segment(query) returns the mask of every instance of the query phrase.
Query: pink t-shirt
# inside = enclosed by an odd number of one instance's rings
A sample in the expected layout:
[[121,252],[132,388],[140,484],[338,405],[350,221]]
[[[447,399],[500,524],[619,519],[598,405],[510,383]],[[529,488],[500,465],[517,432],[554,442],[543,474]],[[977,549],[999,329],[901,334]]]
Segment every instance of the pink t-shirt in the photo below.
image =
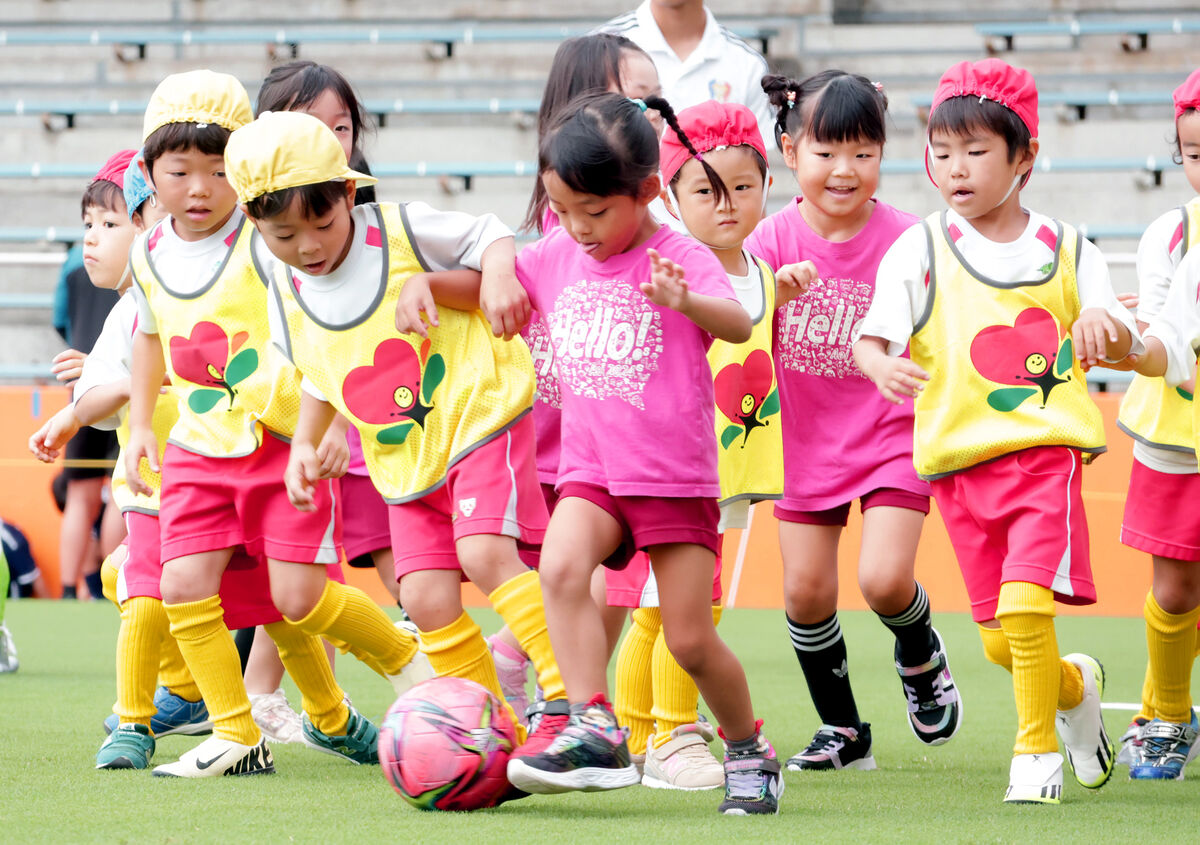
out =
[[558,483],[583,482],[601,485],[617,496],[712,497],[719,495],[711,371],[705,355],[712,338],[680,313],[653,305],[638,288],[650,278],[648,247],[683,266],[691,292],[737,301],[722,266],[706,247],[663,226],[642,245],[600,263],[587,256],[561,227],[519,253],[516,270],[536,309],[544,316],[554,347],[562,401],[562,443]]
[[560,459],[562,402],[558,376],[554,366],[554,351],[549,330],[540,313],[534,312],[521,334],[531,351],[536,379],[536,390],[532,413],[536,437],[536,463],[539,480],[542,484],[554,485],[557,480]]
[[347,473],[364,477],[369,475],[363,454],[361,438],[357,428],[352,425],[347,430],[347,443],[349,451],[349,459]]
[[830,242],[815,234],[801,217],[798,199],[761,222],[744,246],[775,269],[789,263],[812,259],[820,278],[808,293],[776,310],[774,354],[781,399],[785,479],[782,506],[793,510],[814,511],[834,508],[878,488],[889,487],[929,495],[928,485],[917,477],[912,462],[913,436],[913,403],[896,406],[885,400],[854,363],[851,350],[855,326],[864,318],[873,297],[877,269],[882,256],[903,231],[919,220],[876,199],[874,212],[862,230],[845,242]]

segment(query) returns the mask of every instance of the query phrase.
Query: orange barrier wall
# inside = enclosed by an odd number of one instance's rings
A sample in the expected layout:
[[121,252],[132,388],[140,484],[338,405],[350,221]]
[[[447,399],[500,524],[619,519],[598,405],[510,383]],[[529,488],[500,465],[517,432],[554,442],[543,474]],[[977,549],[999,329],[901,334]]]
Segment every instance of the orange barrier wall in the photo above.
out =
[[[1150,579],[1149,557],[1119,544],[1119,531],[1132,456],[1132,441],[1114,427],[1121,394],[1094,394],[1105,418],[1110,450],[1084,469],[1083,488],[1090,530],[1092,562],[1099,598],[1097,605],[1081,608],[1059,606],[1059,613],[1125,616],[1139,616]],[[66,402],[66,391],[60,387],[0,387],[0,464],[4,470],[0,484],[0,517],[17,524],[28,536],[52,596],[59,594],[58,545],[59,514],[50,495],[50,482],[59,469],[38,463],[27,451],[26,442],[39,425]],[[782,569],[776,525],[769,503],[754,508],[750,534],[743,546],[742,531],[733,531],[726,537],[723,573],[727,602],[736,607],[781,608]],[[935,507],[926,523],[917,564],[918,576],[938,611],[969,611],[969,605],[950,545]],[[857,588],[856,573],[861,517],[855,510],[842,540],[839,567],[842,607],[855,610],[867,607]],[[347,580],[364,588],[382,604],[391,602],[373,570],[347,570]],[[464,599],[473,606],[486,603],[482,595],[470,584],[464,586]]]

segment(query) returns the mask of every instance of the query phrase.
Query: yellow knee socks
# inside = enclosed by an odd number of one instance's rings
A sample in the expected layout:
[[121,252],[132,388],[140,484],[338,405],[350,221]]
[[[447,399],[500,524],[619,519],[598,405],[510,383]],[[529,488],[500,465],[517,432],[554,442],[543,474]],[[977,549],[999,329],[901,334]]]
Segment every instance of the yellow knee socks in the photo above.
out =
[[1200,617],[1200,606],[1184,614],[1173,614],[1165,612],[1150,591],[1147,596],[1144,607],[1149,664],[1148,675],[1152,677],[1154,686],[1153,697],[1156,717],[1169,722],[1190,722],[1192,704],[1190,690],[1197,621]]
[[159,659],[159,652],[164,636],[168,636],[169,622],[161,601],[150,597],[138,597],[127,600],[121,607],[121,621],[116,650],[117,705],[114,709],[121,724],[134,723],[149,726],[156,709],[153,702]]
[[328,736],[345,734],[349,712],[344,699],[344,692],[335,679],[320,638],[310,635],[291,623],[282,621],[266,625],[264,629],[277,646],[281,662],[299,689],[302,697],[302,708],[317,729]]
[[327,581],[321,597],[310,613],[301,620],[289,620],[306,632],[349,645],[349,650],[358,657],[360,652],[374,660],[363,660],[372,668],[386,675],[397,675],[418,651],[417,641],[412,635],[397,629],[386,615],[362,590],[332,581]]
[[552,649],[546,625],[542,592],[536,571],[530,570],[510,579],[495,589],[488,597],[491,604],[507,625],[530,659],[537,674],[537,681],[547,701],[566,697],[565,688]]
[[[670,741],[672,732],[678,727],[696,722],[698,714],[699,691],[694,681],[682,668],[670,653],[660,626],[660,630],[654,646],[652,668],[653,705],[652,712],[655,722],[654,744],[656,748]],[[715,605],[712,610],[714,624],[719,623],[723,608]]]
[[[1058,699],[1056,710],[1071,710],[1080,703],[1084,692],[1082,676],[1078,667],[1068,661],[1060,659],[1060,679]],[[1012,655],[1003,628],[990,628],[980,625],[978,627],[986,659],[1012,673]]]
[[1007,582],[1001,586],[997,616],[1011,652],[1014,693],[1018,720],[1018,728],[1014,754],[1043,753],[1057,751],[1054,723],[1062,672],[1054,626],[1054,605],[1052,592],[1047,588],[1025,582]]
[[105,598],[112,602],[120,608],[120,603],[118,599],[117,590],[118,579],[120,570],[113,562],[111,554],[103,560],[100,570],[102,593]]
[[656,640],[662,632],[661,615],[658,608],[638,608],[631,613],[631,623],[618,651],[615,675],[614,710],[618,723],[628,728],[628,748],[632,754],[644,754],[655,724],[651,711],[653,704],[652,663]]
[[261,734],[250,713],[250,703],[242,679],[236,647],[224,623],[219,597],[214,596],[198,601],[163,605],[170,621],[170,632],[174,636],[204,699],[213,725],[214,735],[246,745],[255,745],[261,740]]
[[201,699],[201,695],[181,653],[178,644],[168,629],[164,629],[159,659],[158,676],[158,683],[168,689],[171,693],[189,701],[197,701]]

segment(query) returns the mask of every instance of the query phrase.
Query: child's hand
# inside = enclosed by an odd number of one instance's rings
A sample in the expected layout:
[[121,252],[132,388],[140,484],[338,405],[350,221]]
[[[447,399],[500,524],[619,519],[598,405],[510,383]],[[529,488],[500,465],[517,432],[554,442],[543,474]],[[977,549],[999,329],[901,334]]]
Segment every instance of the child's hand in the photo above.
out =
[[143,458],[147,461],[150,471],[157,473],[162,470],[158,458],[158,442],[152,430],[139,428],[131,430],[125,449],[124,457],[127,481],[130,488],[136,495],[151,496],[155,491],[140,477],[140,465]]
[[346,429],[344,425],[331,424],[327,429],[316,451],[321,479],[341,477],[347,473],[350,453],[346,437]]
[[529,321],[532,309],[528,295],[513,271],[506,270],[498,272],[484,272],[480,288],[480,309],[489,321],[494,335],[509,340],[518,334]]
[[1082,310],[1072,327],[1072,340],[1081,366],[1085,371],[1096,365],[1105,357],[1108,343],[1117,343],[1120,337],[1116,321],[1102,308],[1090,308]]
[[315,512],[313,491],[315,482],[321,479],[320,460],[315,449],[310,444],[293,441],[284,478],[285,487],[291,504],[298,510],[304,512]]
[[431,290],[427,275],[423,273],[417,273],[406,280],[398,298],[395,321],[397,330],[403,333],[416,333],[424,337],[428,337],[426,322],[432,326],[438,326],[438,317],[436,305]]
[[649,282],[640,284],[641,292],[654,304],[681,312],[687,307],[689,291],[683,268],[671,260],[663,257],[652,247],[646,250],[650,260],[651,277]]
[[784,265],[775,274],[777,290],[776,305],[778,307],[807,292],[813,283],[819,279],[815,265],[810,259],[801,262]]
[[1120,293],[1117,296],[1118,301],[1127,309],[1133,312],[1139,304],[1140,300],[1139,294],[1135,292]]
[[56,413],[48,420],[30,437],[28,445],[31,452],[41,461],[51,463],[57,458],[60,452],[79,429],[80,425],[73,412],[73,407],[68,405]]
[[55,374],[58,381],[67,382],[78,379],[81,374],[87,355],[74,349],[67,349],[57,354],[52,360],[51,372]]
[[873,363],[870,372],[864,372],[875,384],[880,393],[889,401],[898,405],[903,404],[905,396],[915,399],[923,389],[925,383],[930,378],[927,372],[908,358],[893,356],[886,356]]

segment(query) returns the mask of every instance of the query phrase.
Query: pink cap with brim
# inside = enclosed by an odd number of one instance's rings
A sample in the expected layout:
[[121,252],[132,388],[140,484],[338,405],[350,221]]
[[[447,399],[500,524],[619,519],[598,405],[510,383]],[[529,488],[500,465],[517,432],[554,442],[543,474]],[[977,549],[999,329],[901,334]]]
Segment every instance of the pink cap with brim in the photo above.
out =
[[108,161],[102,166],[92,181],[109,181],[124,191],[124,176],[129,163],[137,155],[137,150],[122,150],[110,157]]
[[[744,105],[710,100],[682,110],[677,115],[678,124],[698,153],[702,154],[719,148],[746,145],[750,146],[766,159],[767,153],[754,113]],[[663,133],[660,148],[660,171],[664,182],[669,184],[681,167],[692,155],[669,126]]]
[[1173,93],[1173,98],[1176,120],[1185,112],[1189,110],[1200,109],[1200,69],[1196,69],[1188,76],[1184,83],[1175,89]]

